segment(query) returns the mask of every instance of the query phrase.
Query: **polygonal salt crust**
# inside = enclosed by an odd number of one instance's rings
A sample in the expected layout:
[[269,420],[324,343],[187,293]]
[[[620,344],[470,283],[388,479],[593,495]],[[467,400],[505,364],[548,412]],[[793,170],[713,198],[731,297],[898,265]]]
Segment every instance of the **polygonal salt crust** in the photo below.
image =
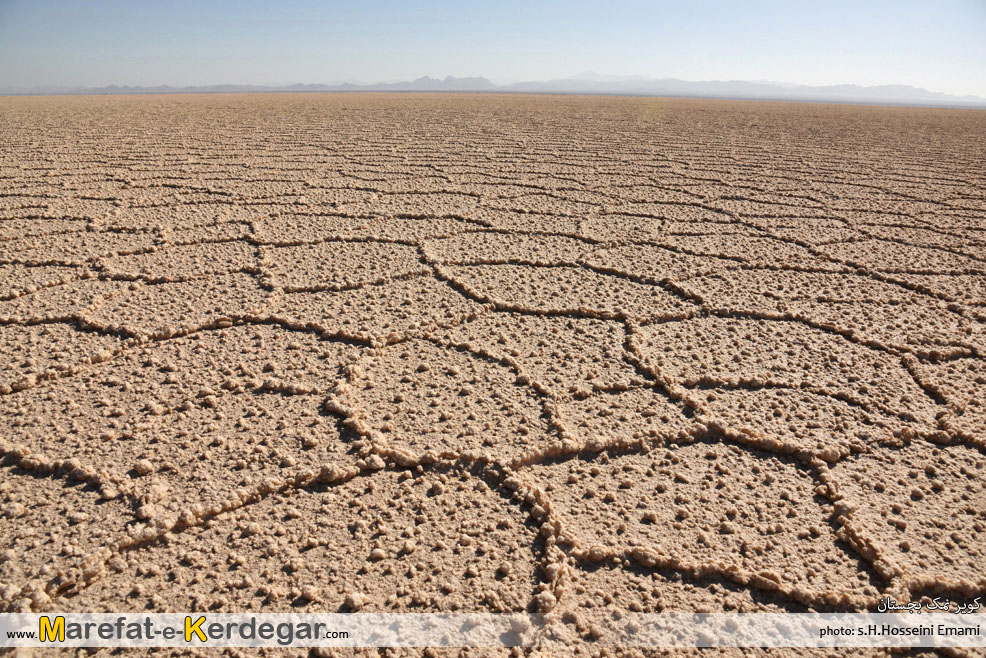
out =
[[427,453],[454,458],[468,451],[487,452],[503,462],[518,458],[526,451],[541,449],[552,439],[542,401],[530,387],[519,381],[516,373],[500,362],[459,349],[439,346],[429,341],[415,339],[389,347],[378,354],[361,361],[351,376],[348,385],[335,399],[335,403],[349,418],[347,424],[390,450],[419,457]]
[[237,175],[230,176],[225,180],[217,181],[217,190],[227,196],[237,197],[254,201],[280,199],[293,203],[303,204],[306,200],[302,193],[305,186],[296,181],[279,176],[270,172],[259,171],[257,172],[241,172]]
[[0,258],[28,264],[46,264],[81,265],[95,258],[113,255],[132,254],[147,250],[157,242],[157,236],[148,233],[90,232],[79,232],[70,234],[27,237],[0,243]]
[[187,407],[153,420],[124,427],[112,450],[128,450],[136,461],[131,464],[149,463],[154,474],[151,478],[138,477],[125,485],[150,506],[147,512],[150,520],[168,525],[177,519],[185,523],[187,515],[213,514],[253,493],[283,486],[294,477],[307,481],[328,469],[354,472],[358,469],[350,447],[341,437],[336,419],[325,412],[321,395],[289,395],[274,391],[259,390],[226,394],[212,401],[196,399]]
[[847,303],[865,304],[884,303],[916,303],[933,301],[926,296],[896,285],[853,273],[745,270],[745,268],[692,279],[681,286],[712,306],[740,310],[748,305],[756,305],[758,309],[783,310],[792,302]]
[[482,227],[478,224],[453,218],[422,218],[400,217],[384,217],[371,221],[353,233],[357,236],[373,240],[396,240],[420,242],[424,240],[449,237],[468,231],[472,231]]
[[717,221],[696,221],[692,222],[666,221],[664,225],[664,234],[669,236],[676,235],[724,235],[757,236],[759,232],[743,223],[732,221],[727,222]]
[[[335,180],[329,179],[321,181],[318,186],[312,186],[308,184],[301,186],[295,181],[282,181],[284,188],[278,196],[293,199],[293,205],[300,206],[302,210],[318,212],[332,211],[341,204],[357,202],[374,198],[378,195],[375,191],[363,189],[352,189],[344,187],[345,183],[341,177]],[[245,192],[252,193],[256,192],[256,187],[245,184]],[[244,182],[238,181],[239,185]]]
[[[606,190],[610,194],[629,204],[660,204],[664,205],[679,204],[687,204],[701,198],[700,196],[664,185],[656,184],[652,182],[647,183],[639,179],[634,183],[634,177],[628,176],[623,181],[615,182],[612,187]],[[611,177],[611,181],[617,177]]]
[[339,484],[280,492],[138,550],[123,552],[103,578],[75,596],[56,601],[60,609],[94,611],[146,610],[158,612],[196,611],[457,612],[524,612],[538,580],[536,529],[527,524],[527,513],[481,479],[466,473],[428,470],[421,474],[385,471]]
[[658,376],[669,377],[688,387],[725,384],[732,386],[746,385],[799,387],[838,398],[842,397],[865,409],[910,418],[927,428],[935,428],[936,405],[916,383],[896,357],[853,343],[843,337],[818,330],[797,322],[711,317],[646,325],[638,329],[640,351],[645,365]]
[[672,248],[698,255],[740,259],[748,264],[758,266],[794,266],[833,269],[843,269],[840,265],[832,264],[815,256],[807,249],[799,245],[766,237],[733,235],[684,236],[685,235],[666,236],[662,242]]
[[877,225],[871,226],[861,226],[861,230],[873,237],[904,243],[910,243],[920,246],[960,248],[968,245],[968,240],[945,232],[925,228]]
[[138,285],[130,283],[130,290],[109,300],[93,311],[80,314],[84,320],[107,331],[118,330],[154,338],[165,338],[255,315],[264,307],[269,295],[251,275],[235,273],[182,282]]
[[[736,658],[788,656],[793,650],[782,648],[758,648],[706,647],[699,649],[654,647],[673,637],[670,615],[654,626],[668,629],[669,633],[660,638],[648,632],[647,624],[653,622],[652,614],[681,615],[682,636],[696,629],[688,613],[709,614],[726,613],[804,613],[812,608],[773,593],[739,586],[721,579],[697,580],[666,571],[640,569],[632,566],[623,568],[607,566],[579,571],[572,576],[572,593],[562,598],[561,614],[554,617],[540,649],[575,656],[606,656],[610,658],[642,658],[661,656],[697,655]],[[876,653],[871,649],[846,648],[832,649],[798,648],[797,655],[821,658],[830,658],[834,655],[872,658],[891,654]],[[914,658],[933,658],[934,654],[907,653]]]
[[[783,235],[791,239],[799,239],[813,243],[815,236],[823,236],[821,242],[827,242],[826,238],[834,232],[838,233],[845,229],[855,228],[855,224],[843,217],[805,216],[800,215],[797,211],[787,213],[758,216],[744,216],[741,220],[743,224],[763,229],[772,234]],[[777,234],[777,229],[783,233]]]
[[0,259],[6,258],[8,253],[4,241],[28,237],[79,232],[84,231],[88,224],[88,220],[80,219],[54,219],[37,217],[39,218],[12,219],[0,218]]
[[108,257],[100,260],[107,274],[140,278],[153,282],[174,282],[215,275],[231,273],[244,270],[256,270],[259,263],[257,256],[257,247],[245,242],[234,241],[230,242],[212,242],[162,247],[151,252],[127,256]]
[[238,214],[246,214],[246,218],[251,217],[244,208],[226,204],[196,204],[121,208],[118,212],[98,220],[97,226],[125,230],[152,231],[163,228],[190,227],[214,224],[218,222],[227,221]]
[[[931,212],[917,214],[913,217],[902,218],[889,216],[891,221],[879,221],[887,216],[880,213],[870,213],[866,220],[869,224],[886,224],[892,226],[899,225],[903,223],[947,231],[973,231],[982,229],[982,212],[968,207],[969,199],[964,199],[953,205],[953,209],[946,209],[940,208]],[[963,210],[955,206],[966,206]]]
[[624,358],[623,343],[625,338],[623,325],[615,322],[590,319],[549,316],[535,316],[512,313],[497,313],[481,316],[474,320],[457,326],[441,334],[455,344],[469,344],[497,358],[507,358],[514,362],[529,379],[559,396],[587,393],[595,388],[607,388],[616,385],[628,385],[641,377]]
[[242,221],[226,221],[221,223],[187,228],[179,226],[164,229],[160,232],[165,243],[169,245],[189,245],[210,242],[222,242],[247,239],[251,232],[250,223]]
[[34,322],[70,322],[87,318],[90,311],[98,309],[101,304],[127,293],[132,284],[119,281],[92,279],[78,279],[63,284],[41,288],[36,293],[27,294],[5,301],[0,301],[0,321],[25,323]]
[[977,272],[981,274],[986,270],[986,263],[983,259],[983,255],[986,250],[986,245],[982,242],[978,242],[974,244],[969,244],[956,248],[957,251],[979,261],[980,265]]
[[33,220],[43,218],[52,219],[44,216],[49,203],[53,199],[53,195],[45,194],[42,189],[35,188],[37,192],[27,189],[27,180],[22,179],[22,183],[25,187],[22,192],[9,194],[0,199],[0,221]]
[[900,420],[883,414],[874,414],[838,399],[801,390],[767,388],[758,390],[717,388],[708,390],[698,389],[688,393],[696,408],[696,419],[736,441],[766,450],[783,454],[797,454],[832,462],[869,447],[878,448],[875,444],[896,442],[900,436],[908,431],[908,425]]
[[986,361],[979,359],[956,359],[938,363],[920,362],[915,366],[916,375],[923,385],[945,400],[949,409],[942,419],[945,427],[961,434],[963,438],[982,447],[986,447],[986,401],[983,393],[986,388]]
[[491,197],[504,199],[520,197],[532,193],[532,187],[524,185],[520,181],[512,182],[503,181],[497,182],[489,182],[481,177],[460,177],[454,177],[463,182],[455,188],[465,194],[475,195],[480,198],[487,198]]
[[683,613],[687,612],[704,613],[763,613],[804,612],[805,606],[770,592],[740,586],[720,578],[698,579],[669,570],[648,569],[633,565],[615,564],[611,562],[599,564],[588,563],[570,570],[557,610],[566,621],[566,625],[584,641],[591,641],[590,633],[593,626],[636,614]]
[[580,447],[596,451],[609,447],[635,446],[675,439],[683,434],[697,432],[696,425],[684,416],[681,409],[659,392],[649,387],[636,386],[627,390],[600,391],[579,399],[559,403],[559,421],[569,437],[575,440]]
[[955,353],[965,353],[984,344],[981,336],[976,336],[974,324],[949,308],[944,302],[928,301],[906,304],[873,304],[794,302],[786,309],[791,315],[842,331],[848,332],[858,340],[910,352],[923,356],[949,355]]
[[588,217],[581,222],[579,229],[580,234],[589,239],[608,242],[655,240],[660,238],[665,231],[665,221],[661,219],[652,217],[620,214],[607,214]]
[[819,251],[832,258],[854,265],[885,272],[922,274],[967,273],[981,274],[986,272],[986,262],[941,249],[917,246],[882,240],[871,239],[848,243],[833,244],[819,247]]
[[[591,206],[603,206],[614,202],[614,196],[606,191],[591,190],[583,188],[577,189],[571,185],[565,186],[557,186],[553,189],[545,189],[543,193],[552,196],[571,202],[587,204]],[[524,192],[531,192],[529,188]]]
[[431,260],[444,263],[525,263],[539,265],[573,264],[593,249],[594,245],[567,236],[517,234],[512,235],[495,232],[469,232],[450,238],[426,242],[422,247],[426,257]]
[[572,543],[579,555],[596,562],[627,555],[645,566],[671,567],[687,572],[720,575],[735,582],[780,591],[801,601],[839,603],[877,594],[864,567],[837,542],[830,523],[832,511],[814,492],[816,482],[785,458],[706,440],[686,445],[667,444],[648,453],[612,454],[604,453],[531,466],[517,476],[532,487],[542,489],[560,525],[562,541]]
[[0,300],[15,297],[42,288],[68,282],[78,277],[80,270],[74,267],[54,266],[28,266],[16,264],[0,265]]
[[39,189],[36,194],[25,189],[22,193],[15,193],[7,195],[0,200],[0,221],[15,221],[23,219],[31,220],[45,217],[48,204],[54,196],[46,194]]
[[289,291],[316,290],[340,290],[373,283],[380,283],[399,277],[430,272],[430,268],[421,261],[417,248],[408,245],[372,242],[342,242],[331,241],[316,244],[263,249],[264,271],[268,274],[271,285]]
[[678,281],[690,278],[724,271],[741,266],[737,261],[705,256],[696,256],[653,245],[624,245],[598,249],[584,259],[585,264],[606,271],[618,272],[630,277],[645,277],[657,281],[671,280]]
[[326,215],[286,213],[273,217],[269,217],[256,222],[253,237],[256,241],[266,244],[283,246],[318,243],[328,239],[353,237],[359,229],[372,222],[372,219],[338,215]]
[[279,477],[302,470],[314,470],[341,458],[347,448],[338,440],[337,419],[327,416],[322,408],[323,396],[292,394],[330,390],[342,375],[341,368],[357,355],[353,347],[267,327],[242,327],[219,332],[210,332],[141,348],[83,372],[14,394],[0,410],[0,425],[4,438],[46,460],[82,459],[111,475],[121,486],[147,490],[141,475],[160,473],[173,484],[177,503],[217,505],[231,497],[237,487],[259,485],[266,477]]
[[919,288],[958,302],[978,306],[986,306],[986,275],[945,275],[923,274],[895,274],[891,275],[894,280],[906,282]]
[[296,326],[313,328],[325,334],[358,341],[386,342],[435,327],[448,326],[476,316],[485,309],[482,305],[460,294],[450,285],[430,277],[413,277],[376,285],[368,285],[354,290],[307,293],[288,293],[278,297],[272,302],[270,317]]
[[691,312],[691,307],[659,287],[641,284],[614,276],[606,275],[575,267],[532,267],[513,265],[443,266],[441,271],[476,298],[491,301],[506,310],[535,313],[582,313],[602,318],[631,317],[683,317]]
[[727,312],[788,314],[852,333],[860,339],[923,353],[935,350],[937,346],[962,345],[968,342],[971,331],[970,323],[944,303],[908,289],[862,276],[851,274],[735,270],[681,282],[681,287],[687,293],[694,295],[711,308]]
[[725,212],[738,214],[744,218],[748,217],[752,218],[768,216],[789,216],[795,213],[804,217],[826,219],[832,217],[832,212],[828,209],[807,207],[795,199],[788,199],[788,204],[780,204],[767,201],[759,201],[750,199],[734,198],[732,199],[716,199],[709,204]]
[[777,238],[788,241],[796,241],[810,244],[816,247],[837,242],[850,242],[867,238],[866,234],[855,228],[836,222],[831,222],[832,226],[820,225],[785,227],[769,227],[769,233]]
[[[3,483],[67,473],[97,483],[91,494],[107,497],[80,526],[116,520],[113,504],[131,509],[139,521],[120,532],[141,547],[178,520],[176,538],[208,517],[295,487],[316,487],[421,456],[444,441],[475,441],[478,448],[445,455],[501,461],[526,475],[530,464],[616,446],[659,447],[713,438],[725,445],[767,448],[721,477],[743,484],[787,450],[781,482],[796,459],[819,499],[798,484],[790,498],[820,508],[825,519],[850,510],[832,478],[864,486],[878,470],[921,488],[912,521],[860,494],[842,536],[864,560],[794,584],[740,571],[728,546],[694,547],[690,516],[666,548],[585,551],[568,545],[558,506],[532,491],[543,548],[527,526],[518,544],[543,563],[552,586],[530,579],[521,598],[533,607],[599,602],[599,588],[614,599],[581,612],[629,608],[648,576],[685,609],[754,598],[773,588],[817,611],[874,604],[867,562],[883,575],[882,594],[910,586],[914,597],[975,598],[946,572],[968,573],[983,519],[919,506],[936,497],[981,509],[949,486],[985,479],[961,473],[983,452],[982,359],[986,354],[986,264],[980,116],[949,111],[757,104],[677,100],[504,96],[288,95],[1,99],[4,192],[0,201],[0,335],[15,378],[0,403],[0,442],[10,461],[34,470],[0,479]],[[480,398],[489,382],[521,397],[509,410],[491,405],[476,436],[456,437],[447,423],[405,455],[373,432],[362,438],[345,425],[343,376],[378,385],[374,424],[397,407],[382,392],[391,372],[363,381],[353,345],[315,339],[320,333],[398,350],[408,337],[467,343],[505,362],[467,355],[472,384],[440,372],[455,349],[425,354],[434,379],[403,404],[443,412],[442,385],[468,387]],[[155,604],[239,606],[236,597],[269,581],[286,585],[281,610],[319,591],[291,595],[286,572],[262,562],[270,547],[293,532],[279,499],[271,502],[243,566],[190,561],[178,541],[155,545],[144,594],[116,603],[107,593],[108,610]],[[578,268],[464,268],[461,276],[418,257],[420,276],[368,262],[369,245],[341,264],[328,257],[275,265],[283,279],[356,281],[342,292],[273,292],[270,277],[214,274],[264,265],[240,257],[257,244],[263,253],[331,238],[454,246],[435,256],[578,264]],[[96,547],[95,564],[64,567],[56,555],[54,588],[69,594],[107,575],[106,589],[129,591],[143,548],[115,560]],[[426,570],[404,584],[425,610],[466,590]],[[896,457],[913,434],[956,444],[899,472],[875,458]],[[541,652],[635,655],[651,651],[598,646],[590,629],[540,645]],[[364,546],[342,530],[326,535],[319,569]],[[655,332],[653,322],[703,315],[729,316],[696,330]],[[355,491],[317,512],[330,520],[338,507],[353,519],[373,492]],[[547,431],[514,442],[510,421],[528,410]],[[799,318],[763,337],[738,317]],[[674,465],[686,478],[709,468],[704,454],[691,453]],[[813,528],[795,506],[776,538]],[[693,497],[712,520],[732,503],[701,493]],[[770,487],[756,481],[749,495],[764,513],[772,511]],[[198,278],[187,285],[107,280],[114,277]],[[919,473],[929,463],[948,483],[936,495]],[[796,551],[768,566],[801,577]],[[496,609],[499,581],[492,580],[483,597],[485,610]],[[434,521],[441,532],[455,532],[458,509]],[[191,330],[197,339],[141,344]],[[575,594],[567,587],[598,575],[601,581]],[[916,535],[905,552],[891,533]],[[489,313],[492,300],[523,313]],[[467,236],[485,227],[498,229],[498,238]],[[506,442],[501,452],[482,444],[490,435]],[[386,500],[404,504],[402,491],[386,489]],[[597,320],[633,315],[626,327]],[[191,599],[172,600],[194,578]],[[754,558],[768,563],[786,544]],[[410,610],[403,595],[386,609]],[[151,126],[138,140],[127,126]],[[949,157],[929,160],[927,144]],[[102,258],[113,266],[94,280]],[[29,551],[25,565],[46,564]],[[476,513],[494,520],[500,507]]]
[[533,193],[511,198],[491,198],[485,199],[482,205],[490,209],[512,212],[580,216],[590,212],[599,207],[597,204],[585,203],[566,199],[546,193]]
[[[95,367],[86,377],[119,379],[113,385],[127,383],[129,388],[139,390],[145,377],[149,377],[146,392],[157,391],[165,398],[184,389],[189,398],[203,389],[213,389],[215,395],[221,390],[238,390],[242,388],[263,388],[298,393],[321,393],[330,390],[346,365],[357,358],[360,348],[342,342],[322,340],[310,333],[293,331],[274,326],[246,326],[199,332],[185,337],[134,348],[112,362]],[[156,369],[161,375],[150,375]]]
[[[153,412],[141,410],[129,418],[116,419],[101,406],[86,412],[91,403],[84,400],[81,409],[74,412],[49,405],[43,408],[57,414],[48,428],[38,423],[14,425],[9,438],[29,448],[31,456],[52,459],[82,458],[88,464],[98,465],[107,485],[137,498],[142,505],[139,518],[165,526],[187,520],[187,515],[213,514],[238,501],[244,496],[303,473],[305,478],[316,477],[323,467],[355,467],[355,459],[346,455],[348,448],[340,439],[334,420],[323,413],[320,396],[305,395],[293,396],[269,392],[230,393],[213,400],[194,399],[188,406],[155,418]],[[32,441],[23,434],[41,429],[50,431],[43,440]],[[59,430],[52,423],[69,423],[71,427]],[[70,391],[54,389],[59,394]]]
[[10,466],[2,466],[0,473],[0,552],[0,611],[14,612],[46,607],[57,591],[72,582],[86,578],[79,567],[91,556],[99,563],[99,552],[108,551],[127,536],[126,527],[134,521],[133,510],[125,500],[103,500],[97,487],[62,476],[34,473]]
[[573,235],[579,235],[580,218],[546,214],[516,212],[480,207],[465,216],[469,219],[482,222],[500,230],[513,231],[537,231]]
[[986,587],[982,566],[986,558],[983,540],[986,536],[986,484],[986,459],[980,450],[964,446],[937,446],[926,441],[916,440],[903,447],[870,452],[849,458],[833,467],[830,476],[840,500],[848,508],[843,512],[849,520],[847,530],[854,540],[863,542],[872,553],[874,563],[894,576],[900,576],[912,590],[939,589],[963,592],[971,596]]
[[169,237],[177,233],[199,227],[228,225],[228,230],[236,230],[236,222],[253,220],[257,215],[251,208],[224,203],[210,203],[208,204],[175,204],[164,206],[132,207],[122,208],[117,212],[101,219],[95,224],[102,228],[130,231],[160,231]]
[[119,206],[114,201],[99,199],[72,198],[64,197],[48,201],[47,212],[53,217],[86,219],[91,220],[98,220],[103,217],[113,214],[119,210]]
[[107,360],[124,343],[119,337],[100,334],[93,331],[80,331],[67,324],[42,324],[28,326],[14,325],[0,325],[0,351],[7,360],[7,368],[0,373],[0,393],[9,393],[14,390],[22,390],[35,385],[43,378],[60,373],[66,373],[95,361]]
[[733,220],[727,214],[711,209],[689,203],[682,203],[671,202],[667,203],[630,203],[622,207],[622,212],[649,216],[670,221],[690,223],[695,222],[729,222]]
[[477,205],[480,199],[469,195],[443,192],[425,193],[402,192],[390,194],[382,194],[371,200],[338,204],[338,210],[349,214],[364,215],[385,215],[398,216],[402,215],[439,217],[448,216],[467,216]]

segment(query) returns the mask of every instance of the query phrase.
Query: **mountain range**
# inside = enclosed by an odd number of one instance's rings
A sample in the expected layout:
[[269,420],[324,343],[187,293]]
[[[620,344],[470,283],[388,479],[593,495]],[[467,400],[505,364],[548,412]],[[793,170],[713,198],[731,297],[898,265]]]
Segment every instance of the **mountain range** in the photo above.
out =
[[986,108],[986,98],[974,96],[957,96],[904,85],[859,86],[851,84],[816,86],[759,81],[688,81],[672,78],[650,78],[639,76],[609,76],[586,72],[574,77],[498,85],[483,77],[424,77],[404,82],[362,84],[352,83],[330,84],[248,85],[225,84],[198,86],[116,86],[77,88],[54,87],[4,90],[0,93],[12,95],[37,94],[123,94],[289,92],[374,91],[468,92],[590,94],[774,100]]

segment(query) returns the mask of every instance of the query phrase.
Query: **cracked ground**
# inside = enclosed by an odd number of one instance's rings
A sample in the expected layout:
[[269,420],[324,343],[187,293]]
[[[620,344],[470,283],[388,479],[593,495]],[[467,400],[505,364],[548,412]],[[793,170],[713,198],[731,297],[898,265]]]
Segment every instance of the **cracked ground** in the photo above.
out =
[[615,611],[872,611],[881,597],[986,596],[986,113],[971,111],[679,100],[473,95],[275,95],[6,98],[0,100],[0,403],[0,608],[9,611],[524,611],[552,613],[562,642],[590,644],[598,618]]

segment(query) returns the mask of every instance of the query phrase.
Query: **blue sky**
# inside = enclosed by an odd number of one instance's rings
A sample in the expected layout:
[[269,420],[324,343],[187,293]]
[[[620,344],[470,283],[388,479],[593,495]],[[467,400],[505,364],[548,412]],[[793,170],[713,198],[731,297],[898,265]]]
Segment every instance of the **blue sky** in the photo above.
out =
[[607,0],[598,2],[518,0],[487,2],[406,1],[318,2],[311,0],[252,1],[124,0],[0,0],[0,88],[46,86],[246,84],[365,82],[406,80],[424,75],[485,76],[497,83],[567,77],[589,70],[599,73],[704,80],[744,79],[813,84],[908,84],[946,93],[986,95],[986,0],[907,0],[663,1]]

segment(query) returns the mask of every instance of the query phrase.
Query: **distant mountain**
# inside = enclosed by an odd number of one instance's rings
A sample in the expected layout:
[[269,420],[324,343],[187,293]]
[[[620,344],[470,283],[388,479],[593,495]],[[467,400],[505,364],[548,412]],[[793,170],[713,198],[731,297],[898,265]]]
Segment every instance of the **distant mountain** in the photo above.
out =
[[860,86],[850,85],[815,86],[769,82],[734,81],[687,81],[671,78],[656,79],[639,77],[600,76],[590,71],[574,77],[540,82],[523,82],[503,87],[503,91],[609,94],[779,100],[934,105],[986,107],[986,99],[974,96],[956,96],[903,85]]
[[476,91],[491,91],[496,89],[495,85],[487,79],[483,77],[471,77],[457,78],[448,76],[441,80],[425,77],[420,78],[411,83],[415,89],[430,90],[453,90]]
[[459,78],[448,76],[442,79],[425,76],[412,81],[406,82],[363,84],[346,83],[340,84],[295,84],[283,86],[235,85],[216,85],[173,87],[169,86],[141,87],[120,86],[112,85],[104,87],[66,90],[57,93],[96,94],[144,93],[148,94],[163,93],[228,93],[293,91],[297,92],[344,91],[496,91],[498,87],[484,77],[469,77]]
[[687,81],[671,78],[656,79],[637,76],[610,76],[589,71],[570,78],[496,85],[484,77],[446,77],[441,79],[424,76],[412,81],[368,84],[297,84],[281,86],[245,85],[217,85],[174,87],[166,85],[151,87],[113,85],[96,88],[42,88],[5,90],[3,94],[128,94],[290,92],[363,91],[480,92],[521,93],[559,93],[775,100],[986,108],[986,98],[971,96],[956,96],[903,85],[860,86],[851,84],[822,86],[787,84],[765,81]]

